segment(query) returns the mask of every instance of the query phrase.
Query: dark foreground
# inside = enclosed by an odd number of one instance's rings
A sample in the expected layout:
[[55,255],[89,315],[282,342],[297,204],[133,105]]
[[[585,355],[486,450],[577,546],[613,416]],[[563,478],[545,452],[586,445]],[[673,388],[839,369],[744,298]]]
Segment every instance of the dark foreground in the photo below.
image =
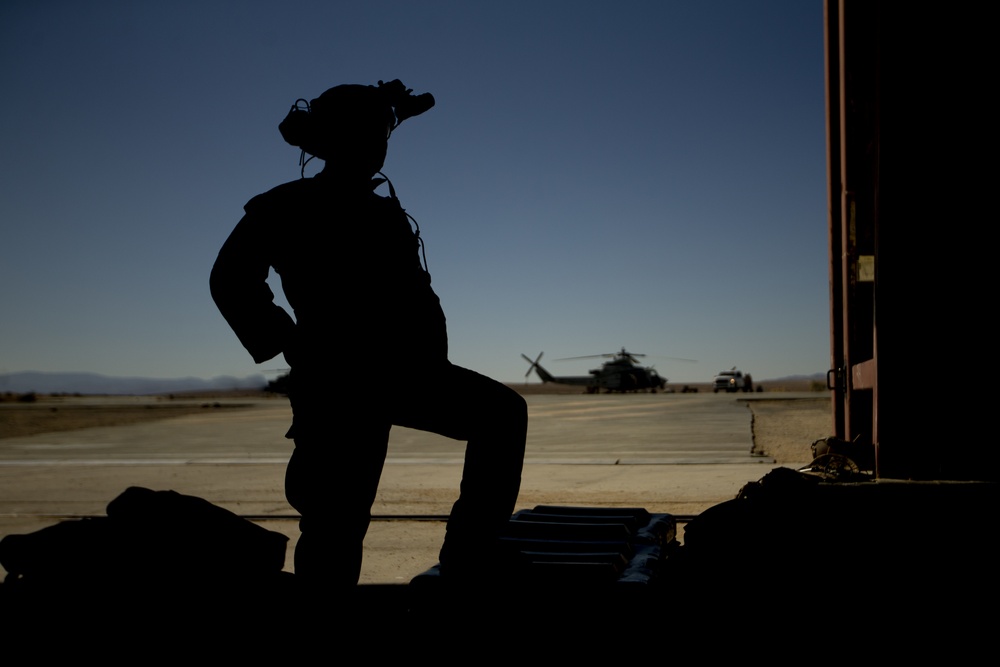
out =
[[[376,659],[400,656],[489,661],[502,657],[559,656],[564,659],[618,655],[633,658],[669,655],[678,642],[706,657],[760,654],[765,649],[805,650],[818,644],[848,655],[929,656],[928,651],[943,650],[953,659],[981,651],[995,618],[992,608],[998,590],[992,514],[999,497],[996,483],[838,481],[779,467],[743,489],[738,497],[708,509],[686,525],[683,547],[677,542],[675,518],[638,509],[539,507],[513,516],[501,559],[492,553],[468,580],[448,581],[433,568],[406,584],[365,586],[337,599],[307,589],[282,569],[285,539],[198,499],[172,497],[167,505],[110,506],[108,519],[67,521],[39,532],[0,540],[0,558],[10,574],[0,590],[0,606],[6,643],[47,658],[65,651],[77,657],[182,659],[214,657],[276,659],[303,650]],[[780,609],[796,620],[778,636],[761,643],[756,620]],[[215,546],[216,560],[205,563],[202,553],[206,540]],[[781,572],[761,571],[760,563],[781,563]],[[187,557],[198,542],[198,558]]]

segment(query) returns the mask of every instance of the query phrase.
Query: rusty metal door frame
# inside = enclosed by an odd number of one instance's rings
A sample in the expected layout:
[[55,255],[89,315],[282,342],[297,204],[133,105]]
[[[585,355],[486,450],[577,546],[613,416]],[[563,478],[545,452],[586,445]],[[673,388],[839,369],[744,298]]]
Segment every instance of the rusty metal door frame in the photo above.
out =
[[847,0],[825,0],[825,64],[828,189],[828,218],[831,342],[831,365],[827,375],[827,387],[831,391],[833,432],[837,438],[877,445],[877,370],[875,336],[875,294],[878,205],[876,188],[878,163],[878,114],[877,21],[872,20],[871,4],[852,3],[848,14]]

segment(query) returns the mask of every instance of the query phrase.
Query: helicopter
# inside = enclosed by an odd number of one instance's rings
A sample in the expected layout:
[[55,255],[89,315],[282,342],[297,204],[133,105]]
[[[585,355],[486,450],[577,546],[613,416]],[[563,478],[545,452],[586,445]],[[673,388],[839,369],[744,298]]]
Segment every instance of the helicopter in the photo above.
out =
[[636,358],[646,356],[642,354],[630,353],[623,347],[620,352],[567,358],[563,359],[604,358],[612,359],[602,364],[601,368],[590,370],[589,376],[554,376],[539,364],[542,352],[533,360],[522,353],[522,357],[530,364],[526,377],[534,370],[543,382],[584,386],[586,393],[597,393],[603,390],[605,393],[620,392],[642,392],[655,393],[666,388],[667,378],[662,377],[651,367],[642,367],[637,364]]

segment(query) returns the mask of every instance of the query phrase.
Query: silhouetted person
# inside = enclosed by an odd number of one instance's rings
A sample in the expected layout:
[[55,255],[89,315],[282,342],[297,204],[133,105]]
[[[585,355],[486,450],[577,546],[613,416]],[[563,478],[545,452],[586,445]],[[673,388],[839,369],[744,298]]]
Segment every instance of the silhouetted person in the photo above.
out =
[[[426,111],[435,103],[429,94],[415,96],[397,80],[376,86],[339,85],[310,102],[298,101],[278,128],[287,142],[326,162],[320,173],[281,185],[248,201],[244,215],[222,247],[211,273],[211,292],[218,308],[255,361],[260,364],[282,353],[289,366],[289,396],[294,418],[288,436],[295,444],[286,472],[285,496],[302,517],[294,558],[295,576],[325,589],[357,585],[362,561],[362,547],[385,458],[391,425],[415,428],[467,442],[460,493],[452,509],[440,555],[441,577],[459,579],[489,565],[497,553],[496,537],[512,514],[519,490],[527,426],[526,402],[506,385],[448,362],[446,320],[422,259],[422,242],[389,183],[389,198],[376,194],[390,134],[404,119]],[[266,279],[273,267],[295,319],[275,303]],[[404,370],[406,382],[387,382],[385,367]]]

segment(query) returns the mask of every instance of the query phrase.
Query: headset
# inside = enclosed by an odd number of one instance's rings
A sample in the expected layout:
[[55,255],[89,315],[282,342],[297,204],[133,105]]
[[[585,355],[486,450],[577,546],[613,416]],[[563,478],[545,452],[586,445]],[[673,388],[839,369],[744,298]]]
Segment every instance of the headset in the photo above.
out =
[[[387,113],[387,139],[404,120],[422,114],[434,106],[435,102],[433,95],[429,93],[414,95],[412,89],[407,88],[398,78],[387,83],[380,80],[377,86],[356,86],[358,92],[370,97],[364,102],[374,107],[384,107]],[[315,107],[319,98],[309,101],[299,97],[292,105],[288,113],[279,125],[279,131],[286,142],[302,149],[303,153],[300,157],[300,164],[304,169],[306,153],[317,157],[316,147],[310,145],[316,136]]]

